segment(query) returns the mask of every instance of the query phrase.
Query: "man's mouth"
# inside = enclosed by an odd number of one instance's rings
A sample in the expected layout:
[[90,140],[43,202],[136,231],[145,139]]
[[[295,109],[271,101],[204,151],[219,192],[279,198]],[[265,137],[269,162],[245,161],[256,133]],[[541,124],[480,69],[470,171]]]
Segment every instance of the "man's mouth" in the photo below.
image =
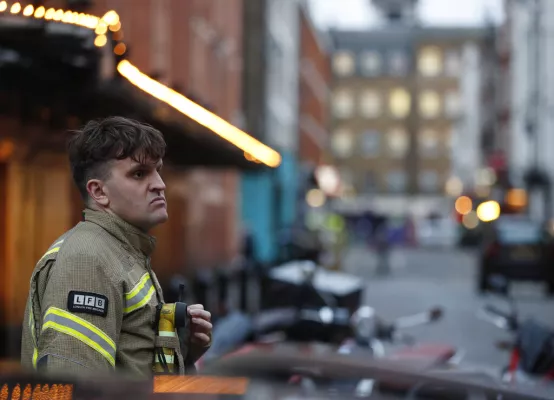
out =
[[151,204],[159,204],[164,203],[165,205],[166,201],[164,197],[159,196],[155,198],[151,201]]

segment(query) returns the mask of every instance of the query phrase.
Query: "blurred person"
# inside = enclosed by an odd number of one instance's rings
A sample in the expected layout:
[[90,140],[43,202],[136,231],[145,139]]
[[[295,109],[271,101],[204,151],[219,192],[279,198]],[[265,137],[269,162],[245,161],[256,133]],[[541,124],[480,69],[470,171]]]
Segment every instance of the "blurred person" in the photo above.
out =
[[168,219],[165,195],[165,185],[160,175],[166,147],[163,135],[151,126],[121,117],[111,117],[100,121],[90,121],[84,128],[73,135],[68,144],[69,159],[74,181],[85,203],[82,221],[55,241],[38,262],[32,274],[23,327],[21,360],[24,367],[36,369],[40,372],[85,375],[118,372],[135,377],[148,377],[153,374],[154,356],[160,347],[175,348],[175,361],[181,373],[186,365],[192,366],[211,344],[211,314],[200,304],[190,305],[180,318],[186,318],[191,322],[181,338],[186,345],[179,345],[178,337],[157,337],[155,321],[159,315],[158,306],[164,302],[163,294],[156,276],[150,265],[150,256],[157,241],[148,232]]
[[377,276],[385,276],[389,275],[391,271],[390,264],[390,246],[388,234],[388,228],[387,223],[388,222],[384,221],[377,225],[375,233],[375,244],[377,252],[377,266],[375,271]]

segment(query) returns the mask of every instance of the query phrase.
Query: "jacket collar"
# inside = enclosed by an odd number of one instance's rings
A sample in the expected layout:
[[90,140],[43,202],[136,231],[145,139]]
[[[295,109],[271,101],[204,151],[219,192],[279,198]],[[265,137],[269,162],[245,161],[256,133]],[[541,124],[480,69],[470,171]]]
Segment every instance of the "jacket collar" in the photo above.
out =
[[100,226],[123,243],[144,256],[149,257],[155,248],[156,240],[153,236],[149,235],[115,215],[106,212],[93,210],[87,207],[83,212],[84,216],[84,220],[94,223]]

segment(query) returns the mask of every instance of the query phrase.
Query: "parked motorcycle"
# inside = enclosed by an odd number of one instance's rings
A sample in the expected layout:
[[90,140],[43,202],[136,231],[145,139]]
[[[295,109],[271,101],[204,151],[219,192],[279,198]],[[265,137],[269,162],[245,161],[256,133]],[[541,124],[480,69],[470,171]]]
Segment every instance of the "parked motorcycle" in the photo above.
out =
[[504,296],[508,304],[508,311],[502,310],[492,305],[488,304],[479,310],[477,316],[508,332],[512,333],[514,339],[510,341],[498,341],[496,344],[499,349],[510,351],[509,363],[501,372],[502,378],[505,382],[522,383],[552,383],[554,379],[554,330],[550,327],[534,318],[521,319],[518,312],[514,299],[504,288],[503,279],[497,278],[492,285],[495,292]]
[[409,344],[414,344],[414,339],[402,331],[411,327],[437,322],[443,315],[442,309],[436,307],[428,311],[400,318],[390,324],[379,318],[372,307],[362,305],[353,314],[346,307],[339,307],[333,297],[317,289],[314,285],[314,269],[305,275],[301,286],[303,294],[297,298],[298,304],[293,307],[284,307],[265,310],[254,316],[238,312],[231,312],[214,326],[211,348],[205,355],[202,361],[209,362],[232,352],[248,343],[273,343],[281,341],[310,343],[319,342],[337,346],[339,352],[345,353],[356,347],[367,348],[374,356],[381,357],[385,354],[383,342]]
[[[298,306],[266,310],[255,316],[251,316],[238,312],[231,313],[221,320],[214,327],[211,347],[197,365],[201,369],[210,369],[224,361],[258,349],[272,349],[277,352],[279,347],[285,343],[297,347],[299,353],[322,352],[336,353],[364,361],[371,359],[386,359],[398,362],[403,365],[413,365],[416,370],[447,369],[459,362],[459,354],[453,346],[415,344],[415,339],[404,331],[415,326],[433,323],[441,319],[443,315],[442,309],[438,307],[388,322],[378,317],[375,309],[369,306],[358,307],[353,313],[347,308],[338,307],[334,297],[317,289],[314,285],[314,276],[318,270],[308,268],[300,286],[302,295],[294,298]],[[346,385],[357,397],[370,397],[374,391],[374,381],[370,379],[349,379],[341,381],[340,386]],[[289,384],[293,385],[323,387],[327,385],[336,386],[338,382],[322,380],[309,374],[296,373],[289,377]],[[394,382],[380,382],[381,389],[387,386],[392,390],[405,390],[404,383],[394,380]],[[399,345],[397,349],[389,353],[385,349],[386,343]]]

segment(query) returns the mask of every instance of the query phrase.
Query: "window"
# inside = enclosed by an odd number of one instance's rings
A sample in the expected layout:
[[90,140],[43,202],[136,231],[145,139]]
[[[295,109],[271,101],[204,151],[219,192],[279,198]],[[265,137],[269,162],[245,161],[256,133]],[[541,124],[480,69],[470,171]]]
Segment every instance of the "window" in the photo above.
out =
[[408,59],[406,53],[401,51],[393,51],[389,53],[389,69],[392,75],[401,76],[406,75],[408,70]]
[[387,146],[389,154],[395,158],[401,158],[405,156],[407,152],[409,145],[409,138],[407,133],[405,129],[401,127],[397,127],[391,129],[387,134]]
[[398,119],[407,117],[410,112],[411,103],[411,99],[410,95],[406,89],[400,88],[396,88],[391,90],[389,100],[389,106],[391,113],[394,117]]
[[418,182],[420,190],[424,192],[436,192],[439,188],[439,177],[437,171],[433,170],[425,170],[419,172],[418,178]]
[[395,171],[389,171],[387,174],[387,186],[389,191],[395,193],[405,192],[406,188],[407,181],[405,172],[397,170]]
[[354,139],[353,135],[351,131],[346,129],[340,129],[333,133],[331,144],[333,151],[334,155],[339,158],[346,158],[351,156],[353,151]]
[[420,114],[425,118],[434,118],[438,117],[441,111],[441,99],[438,93],[430,90],[426,90],[421,93],[419,103]]
[[361,54],[360,59],[360,64],[362,73],[366,76],[375,76],[381,73],[382,63],[381,55],[377,52],[373,51],[369,51]]
[[441,51],[438,47],[430,46],[422,48],[418,56],[418,69],[421,75],[428,77],[438,76],[442,71],[443,67],[442,62],[442,56]]
[[336,118],[346,118],[350,117],[353,113],[354,109],[354,100],[352,92],[348,90],[341,89],[341,90],[336,91],[333,97],[333,112]]
[[445,55],[445,68],[446,72],[449,76],[456,77],[460,75],[461,69],[461,61],[459,52],[455,50],[448,50]]
[[456,91],[450,91],[446,93],[445,100],[445,109],[447,116],[452,118],[456,118],[460,115],[461,109],[461,101],[459,93]]
[[376,131],[369,130],[362,133],[361,138],[361,150],[363,155],[368,158],[377,156],[380,151],[380,133]]
[[439,147],[439,135],[434,129],[426,128],[421,131],[419,137],[419,148],[421,156],[428,158],[433,158],[438,155]]
[[360,103],[360,111],[363,116],[369,118],[374,118],[378,116],[381,112],[381,100],[380,96],[378,92],[374,90],[369,89],[363,91],[361,96]]
[[336,53],[333,58],[333,69],[336,75],[344,77],[344,76],[348,76],[354,74],[355,64],[353,55],[349,52],[342,51]]

